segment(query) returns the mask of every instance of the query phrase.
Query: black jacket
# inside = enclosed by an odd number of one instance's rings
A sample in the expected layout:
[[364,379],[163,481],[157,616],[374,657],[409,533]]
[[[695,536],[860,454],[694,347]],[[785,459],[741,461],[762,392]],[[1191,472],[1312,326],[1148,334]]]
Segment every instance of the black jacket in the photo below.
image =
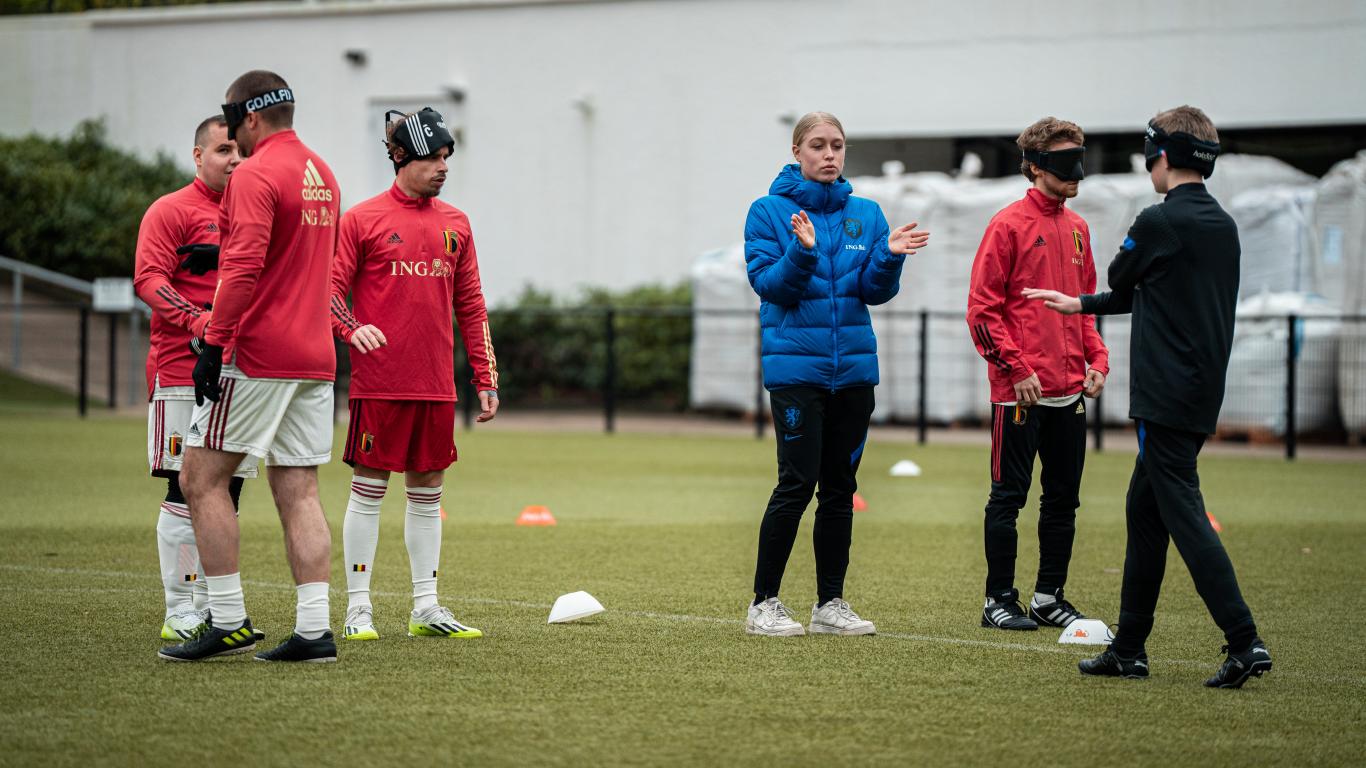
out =
[[1201,183],[1187,183],[1171,189],[1164,202],[1141,211],[1108,271],[1110,291],[1081,297],[1083,312],[1094,314],[1132,313],[1130,376],[1130,416],[1180,430],[1213,434],[1221,408],[1233,333],[1240,272],[1240,247],[1236,224]]

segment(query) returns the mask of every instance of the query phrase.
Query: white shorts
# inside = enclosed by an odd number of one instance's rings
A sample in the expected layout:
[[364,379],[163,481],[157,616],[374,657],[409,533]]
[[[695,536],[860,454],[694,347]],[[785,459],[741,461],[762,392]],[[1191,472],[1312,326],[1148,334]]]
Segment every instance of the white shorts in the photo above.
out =
[[191,423],[186,441],[189,446],[203,447],[265,459],[267,466],[317,466],[330,462],[333,437],[333,382],[320,380],[266,379],[249,378],[233,365],[223,365],[220,401],[194,406]]
[[[194,404],[193,387],[187,386],[160,387],[159,382],[154,389],[153,398],[149,405],[148,432],[148,459],[151,472],[154,476],[164,477],[167,473],[180,472]],[[234,474],[238,477],[249,478],[258,476],[257,457],[247,456]]]

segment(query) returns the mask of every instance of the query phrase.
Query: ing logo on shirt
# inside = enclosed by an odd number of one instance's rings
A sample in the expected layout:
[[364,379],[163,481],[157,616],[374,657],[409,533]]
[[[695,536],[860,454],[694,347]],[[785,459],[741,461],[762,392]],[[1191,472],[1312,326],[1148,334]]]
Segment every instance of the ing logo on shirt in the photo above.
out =
[[429,263],[425,261],[414,262],[397,260],[391,261],[391,276],[414,276],[444,278],[453,275],[453,264],[437,257]]

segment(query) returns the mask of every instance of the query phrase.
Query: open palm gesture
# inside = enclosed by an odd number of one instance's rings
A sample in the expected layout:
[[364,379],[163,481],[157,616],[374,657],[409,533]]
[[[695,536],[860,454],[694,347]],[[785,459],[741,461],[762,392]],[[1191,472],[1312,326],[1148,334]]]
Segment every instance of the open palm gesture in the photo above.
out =
[[927,245],[930,233],[926,231],[921,231],[914,229],[918,226],[918,222],[913,222],[893,230],[888,239],[888,248],[893,254],[912,255]]
[[815,231],[814,226],[803,209],[797,213],[791,216],[792,232],[798,239],[803,247],[809,249],[814,248],[815,244]]

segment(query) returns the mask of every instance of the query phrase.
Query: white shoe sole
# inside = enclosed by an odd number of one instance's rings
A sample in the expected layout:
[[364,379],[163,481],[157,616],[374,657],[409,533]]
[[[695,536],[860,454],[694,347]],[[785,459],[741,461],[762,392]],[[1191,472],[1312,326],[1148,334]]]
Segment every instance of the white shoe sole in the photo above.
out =
[[746,634],[757,636],[774,637],[786,637],[803,636],[806,632],[804,628],[799,624],[790,629],[771,631],[773,630],[764,630],[758,627],[747,624],[745,628]]
[[865,627],[847,628],[841,628],[834,626],[821,624],[813,622],[810,626],[809,630],[811,634],[825,634],[841,636],[853,636],[872,635],[876,634],[875,626],[871,624]]

